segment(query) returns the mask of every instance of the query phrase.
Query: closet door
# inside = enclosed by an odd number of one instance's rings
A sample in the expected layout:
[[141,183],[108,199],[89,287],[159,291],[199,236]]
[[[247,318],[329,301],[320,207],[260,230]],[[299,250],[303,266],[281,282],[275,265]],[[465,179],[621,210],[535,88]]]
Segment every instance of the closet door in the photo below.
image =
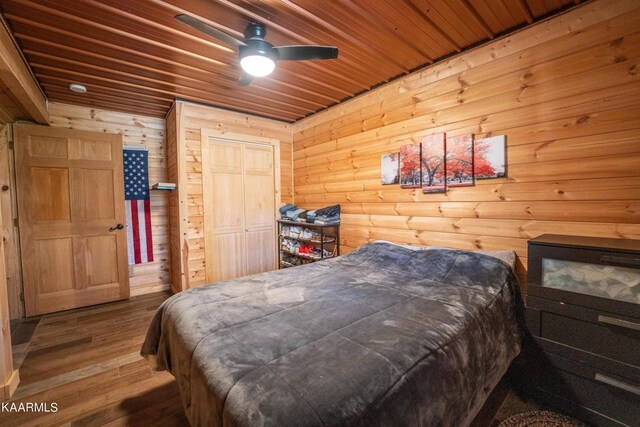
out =
[[203,140],[203,189],[205,244],[205,261],[206,279],[208,283],[235,278],[250,274],[273,270],[275,266],[275,221],[274,148],[270,145],[213,138],[209,140]]
[[275,221],[274,214],[275,210],[274,193],[274,158],[272,146],[244,145],[243,150],[244,165],[245,233],[245,241],[247,246],[246,255],[246,274],[252,274],[272,270],[275,263],[275,256],[274,243],[276,238],[275,233]]
[[245,214],[243,148],[242,144],[225,142],[215,140],[208,144],[208,164],[203,164],[209,171],[208,177],[204,176],[205,232],[205,257],[207,282],[211,282],[239,277],[245,275],[246,269]]

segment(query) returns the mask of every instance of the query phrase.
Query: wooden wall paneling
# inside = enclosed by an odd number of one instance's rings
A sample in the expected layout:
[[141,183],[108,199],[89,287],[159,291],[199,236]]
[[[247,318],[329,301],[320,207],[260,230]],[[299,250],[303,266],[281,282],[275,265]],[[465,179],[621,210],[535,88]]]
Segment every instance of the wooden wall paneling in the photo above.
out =
[[0,132],[0,208],[2,212],[2,234],[4,245],[5,263],[7,286],[7,293],[10,319],[24,317],[25,313],[24,304],[21,294],[23,294],[20,258],[20,246],[18,229],[14,223],[15,214],[17,208],[13,153],[9,148],[8,133],[11,130],[9,126],[4,126]]
[[[13,369],[13,361],[11,341],[10,313],[9,308],[7,281],[7,272],[5,268],[5,261],[4,244],[3,239],[0,242],[0,386],[1,390],[0,395],[0,400],[4,401],[10,399],[19,384],[19,376],[18,371]],[[2,221],[4,219],[0,211],[0,229],[4,230]],[[6,137],[6,132],[5,125],[0,130]],[[6,207],[0,204],[1,211]]]
[[[49,106],[51,126],[100,132],[121,133],[124,146],[145,146],[149,153],[149,183],[166,182],[167,178],[165,123],[163,119],[87,107],[52,102]],[[168,192],[151,191],[151,207],[154,262],[130,266],[130,292],[132,296],[169,289],[170,283],[169,240],[169,211]]]
[[184,136],[183,116],[182,114],[183,104],[178,102],[173,105],[166,118],[167,134],[167,180],[177,184],[177,189],[169,193],[169,210],[171,269],[171,288],[174,293],[189,288],[189,278],[188,269],[189,251],[187,231],[188,227],[187,176],[185,148],[183,144]]
[[[563,117],[555,111],[544,112],[535,107],[539,102],[555,98],[558,102],[557,108],[580,108],[581,104],[588,102],[604,104],[598,108],[621,108],[632,99],[630,91],[637,91],[637,73],[633,73],[632,64],[636,57],[622,63],[612,63],[597,70],[597,75],[590,71],[584,73],[579,69],[572,75],[568,75],[563,79],[554,80],[555,73],[547,71],[546,86],[544,81],[537,84],[525,85],[518,83],[508,93],[485,91],[483,97],[462,99],[459,95],[459,91],[473,92],[474,88],[470,86],[460,87],[440,96],[417,101],[415,95],[403,101],[405,108],[394,104],[392,110],[382,113],[378,112],[370,118],[356,120],[347,131],[346,126],[342,128],[346,133],[331,132],[331,139],[323,141],[324,146],[310,140],[296,141],[295,158],[309,157],[317,153],[323,153],[323,148],[354,148],[349,145],[375,135],[377,140],[386,137],[406,135],[406,130],[423,130],[425,118],[433,124],[441,124],[451,128],[453,124],[465,126],[465,120],[469,120],[468,126],[476,127],[476,131],[485,132],[498,118],[502,127],[509,123],[504,120],[504,108],[500,105],[517,99],[522,114],[510,115],[509,119],[525,123],[529,114],[538,114],[542,122],[545,116],[552,118]],[[605,76],[610,71],[623,78],[614,85]],[[612,104],[605,95],[625,98],[624,102]],[[525,69],[517,73],[520,77],[513,76],[516,80],[526,77],[530,72]],[[580,97],[573,102],[566,94],[578,91]],[[478,107],[487,109],[484,114],[478,117]],[[488,107],[485,101],[492,97],[492,104]],[[605,55],[615,54],[611,49]],[[301,153],[299,147],[307,145]],[[591,89],[585,93],[580,91],[584,91],[585,87]],[[495,93],[503,94],[494,98]],[[585,53],[584,58],[590,57]]]
[[[607,2],[596,1],[414,73],[330,109],[293,124],[295,202],[308,209],[340,202],[344,213],[341,235],[346,252],[367,241],[382,239],[417,245],[440,245],[468,249],[515,249],[519,259],[517,273],[522,280],[526,278],[526,240],[544,233],[553,233],[637,239],[640,235],[640,109],[637,65],[640,60],[640,4],[625,1]],[[445,194],[431,194],[379,184],[380,154],[397,151],[403,143],[419,142],[422,135],[446,131],[448,136],[472,132],[478,137],[507,134],[508,178],[477,181],[475,187],[452,188]]]
[[[279,190],[282,203],[293,202],[292,147],[291,125],[284,122],[187,102],[177,101],[176,106],[181,105],[181,114],[176,119],[182,129],[178,134],[176,159],[183,155],[184,161],[180,164],[185,165],[184,180],[184,196],[179,196],[185,201],[186,211],[180,213],[185,227],[186,239],[181,248],[182,264],[188,279],[184,289],[206,284],[204,232],[204,213],[202,165],[202,129],[210,129],[225,133],[233,133],[256,137],[276,139],[280,141],[280,171]],[[172,228],[172,233],[178,231]]]

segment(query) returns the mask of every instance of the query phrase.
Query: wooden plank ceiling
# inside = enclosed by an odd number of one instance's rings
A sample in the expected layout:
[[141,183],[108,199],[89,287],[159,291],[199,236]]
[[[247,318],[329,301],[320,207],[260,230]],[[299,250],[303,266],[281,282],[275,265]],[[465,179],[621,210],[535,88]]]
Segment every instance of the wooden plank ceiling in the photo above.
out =
[[[1,9],[36,76],[50,100],[163,117],[175,97],[288,121],[294,121],[410,71],[557,12],[580,1],[571,0],[216,0],[0,0]],[[273,74],[246,87],[238,86],[239,66],[236,53],[229,47],[174,19],[178,13],[188,13],[242,40],[243,29],[252,21],[266,22],[268,30],[266,39],[275,45],[304,44],[337,45],[341,51],[338,60],[280,63]],[[74,94],[67,88],[74,81],[88,87],[87,94]]]

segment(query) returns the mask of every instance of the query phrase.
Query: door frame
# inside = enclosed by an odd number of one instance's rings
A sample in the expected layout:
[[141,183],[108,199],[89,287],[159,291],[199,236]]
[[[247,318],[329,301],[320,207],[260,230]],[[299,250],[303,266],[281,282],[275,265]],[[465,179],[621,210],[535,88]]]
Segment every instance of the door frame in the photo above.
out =
[[[209,158],[209,144],[212,140],[216,140],[227,143],[244,143],[270,146],[273,148],[274,166],[273,174],[274,184],[274,230],[277,234],[277,229],[275,221],[278,217],[279,209],[281,205],[281,180],[280,157],[280,140],[278,139],[238,133],[229,132],[206,128],[201,128],[201,152],[203,199],[203,205],[206,206],[207,194],[205,190],[205,183],[209,177],[209,168],[205,166]],[[211,263],[206,262],[211,258],[213,248],[207,244],[207,235],[212,233],[211,226],[211,212],[204,210],[203,215],[205,266],[205,279],[207,283],[211,283],[213,275]],[[277,250],[277,238],[273,241],[274,251]]]

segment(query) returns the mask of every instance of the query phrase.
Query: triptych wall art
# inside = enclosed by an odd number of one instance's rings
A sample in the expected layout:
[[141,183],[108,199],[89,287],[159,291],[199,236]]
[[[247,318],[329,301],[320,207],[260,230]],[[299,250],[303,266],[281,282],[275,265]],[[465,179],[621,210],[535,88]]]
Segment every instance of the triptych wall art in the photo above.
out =
[[506,135],[501,135],[475,140],[472,134],[465,134],[447,138],[444,132],[423,137],[420,143],[402,145],[399,153],[384,154],[381,158],[381,181],[382,185],[400,184],[402,188],[421,188],[423,193],[445,193],[447,188],[473,186],[476,180],[506,177]]

